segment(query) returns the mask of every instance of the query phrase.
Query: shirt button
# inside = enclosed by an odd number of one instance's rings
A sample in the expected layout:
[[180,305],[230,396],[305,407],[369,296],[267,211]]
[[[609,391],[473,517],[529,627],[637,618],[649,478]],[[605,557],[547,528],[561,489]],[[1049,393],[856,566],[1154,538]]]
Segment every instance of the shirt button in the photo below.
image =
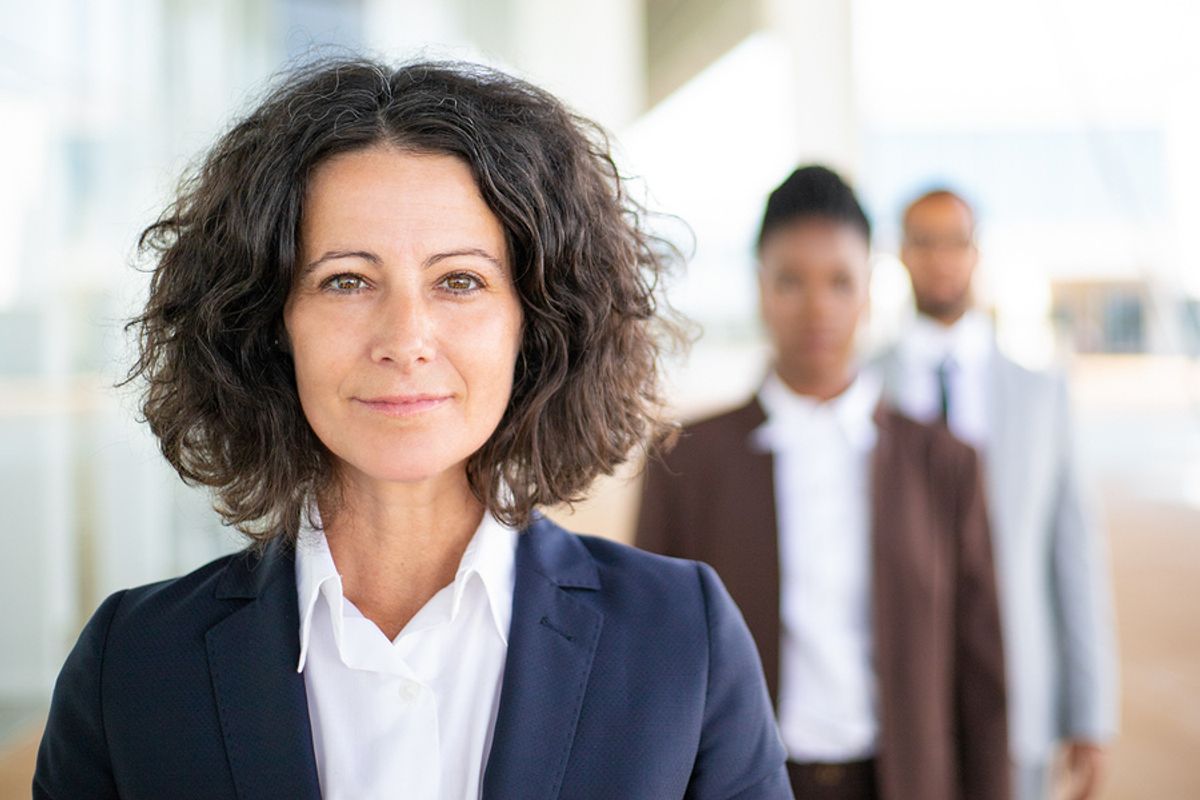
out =
[[419,687],[415,682],[405,681],[399,686],[398,691],[399,696],[404,700],[409,701],[415,699],[419,691]]

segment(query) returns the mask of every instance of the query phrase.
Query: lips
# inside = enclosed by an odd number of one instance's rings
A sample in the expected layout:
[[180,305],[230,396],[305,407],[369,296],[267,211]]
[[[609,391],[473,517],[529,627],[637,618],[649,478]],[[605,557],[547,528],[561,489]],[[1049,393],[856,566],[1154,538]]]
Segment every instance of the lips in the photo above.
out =
[[807,330],[800,332],[797,338],[799,343],[804,347],[813,348],[830,348],[838,345],[840,341],[839,337],[835,332],[824,330]]
[[390,416],[408,416],[437,408],[451,399],[453,395],[445,394],[414,394],[404,395],[383,396],[370,398],[355,398],[355,401],[374,411]]

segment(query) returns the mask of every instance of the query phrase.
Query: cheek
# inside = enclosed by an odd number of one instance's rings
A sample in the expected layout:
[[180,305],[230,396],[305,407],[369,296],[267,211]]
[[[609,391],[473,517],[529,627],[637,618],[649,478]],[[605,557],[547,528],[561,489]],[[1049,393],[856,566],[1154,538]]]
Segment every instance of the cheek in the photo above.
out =
[[860,315],[865,307],[868,300],[868,294],[864,285],[856,285],[840,291],[840,300],[848,316],[855,319]]
[[490,313],[483,313],[474,318],[466,330],[459,324],[455,326],[453,334],[444,339],[454,362],[476,399],[487,398],[490,403],[505,405],[511,392],[513,372],[521,341],[522,327],[520,307],[507,304],[500,308],[492,307]]
[[290,319],[287,326],[298,391],[307,406],[335,397],[337,388],[348,366],[354,363],[360,337],[350,320],[331,320],[315,314],[297,314]]
[[293,349],[297,392],[303,412],[311,427],[319,433],[328,427],[327,420],[331,417],[330,402],[336,395],[336,384],[330,371],[326,369],[319,353],[310,348]]
[[514,296],[503,318],[504,323],[501,327],[500,337],[506,344],[505,350],[508,354],[510,365],[514,362],[522,346],[524,330],[524,317],[522,307],[519,301]]
[[851,338],[858,326],[865,307],[865,296],[856,290],[843,295],[840,299],[838,314],[843,331]]
[[932,269],[927,259],[922,257],[918,258],[914,257],[909,263],[910,274],[913,282],[919,285],[928,283]]
[[780,334],[781,330],[781,305],[776,297],[764,292],[760,304],[762,320],[767,332],[772,336],[777,338]]
[[761,306],[764,319],[770,324],[777,324],[793,314],[797,306],[796,298],[800,293],[793,291],[776,290],[764,292],[762,296]]

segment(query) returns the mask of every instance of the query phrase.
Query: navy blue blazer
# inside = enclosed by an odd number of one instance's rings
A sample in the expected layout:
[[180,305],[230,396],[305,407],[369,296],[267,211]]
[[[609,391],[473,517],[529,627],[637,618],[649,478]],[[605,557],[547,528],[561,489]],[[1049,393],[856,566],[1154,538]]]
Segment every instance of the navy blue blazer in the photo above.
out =
[[[791,798],[779,739],[755,647],[740,613],[711,567],[653,555],[609,541],[569,533],[539,517],[518,537],[513,614],[495,733],[482,785],[486,800],[725,798]],[[58,678],[34,776],[33,797],[60,800],[189,800],[301,800],[320,797],[303,675],[298,673],[299,624],[292,549],[272,543],[260,557],[248,551],[219,559],[183,577],[117,593],[106,599],[87,624]]]

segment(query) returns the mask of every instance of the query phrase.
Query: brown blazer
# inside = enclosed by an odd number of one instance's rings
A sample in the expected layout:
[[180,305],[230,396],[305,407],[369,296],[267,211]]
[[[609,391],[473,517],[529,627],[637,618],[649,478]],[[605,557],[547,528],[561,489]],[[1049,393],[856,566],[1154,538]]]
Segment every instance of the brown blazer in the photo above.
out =
[[[874,416],[879,430],[871,474],[873,630],[881,730],[877,757],[878,781],[882,800],[1009,800],[1009,781],[1004,664],[992,556],[979,462],[974,450],[954,438],[944,427],[923,425],[881,406]],[[766,419],[762,408],[753,400],[745,406],[688,427],[672,451],[647,465],[636,537],[636,544],[651,551],[708,562],[715,568],[742,611],[758,645],[772,699],[777,703],[779,682],[780,594],[772,455],[752,448],[749,434]]]

